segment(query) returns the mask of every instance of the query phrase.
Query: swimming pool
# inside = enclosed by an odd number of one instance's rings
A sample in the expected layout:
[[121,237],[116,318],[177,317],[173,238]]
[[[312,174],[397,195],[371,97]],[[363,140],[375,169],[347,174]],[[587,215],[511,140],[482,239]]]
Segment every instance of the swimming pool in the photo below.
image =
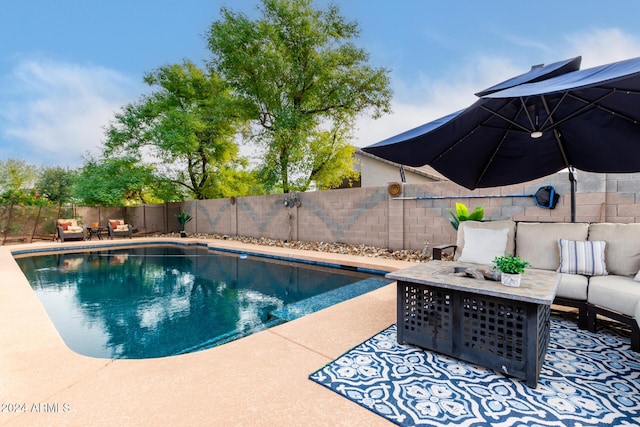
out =
[[298,317],[338,301],[387,284],[388,280],[366,273],[273,259],[261,259],[251,256],[220,253],[201,246],[153,245],[73,253],[49,253],[42,255],[16,256],[16,260],[68,347],[78,353],[97,358],[144,358],[161,357],[206,349]]

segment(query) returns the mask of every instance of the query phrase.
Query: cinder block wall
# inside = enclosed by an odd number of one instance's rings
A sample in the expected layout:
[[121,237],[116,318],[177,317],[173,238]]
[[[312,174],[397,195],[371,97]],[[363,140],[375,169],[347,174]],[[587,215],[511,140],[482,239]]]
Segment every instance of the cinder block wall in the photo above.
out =
[[[454,242],[456,232],[450,224],[448,208],[453,210],[456,202],[462,202],[471,209],[483,205],[486,220],[510,219],[531,221],[570,222],[570,184],[566,173],[562,173],[524,184],[470,191],[450,182],[437,182],[421,184],[405,184],[399,197],[390,196],[387,187],[373,187],[290,194],[231,198],[145,206],[129,208],[78,208],[86,224],[96,221],[104,222],[111,217],[123,217],[138,229],[148,232],[178,232],[178,225],[175,215],[184,210],[194,218],[186,227],[187,233],[196,233],[260,237],[288,240],[339,242],[380,246],[401,249],[421,250],[428,246]],[[576,222],[616,222],[625,223],[640,222],[640,174],[597,174],[578,172],[576,201],[577,207]],[[552,185],[561,196],[554,210],[537,207],[532,196],[541,186]],[[299,200],[300,206],[284,206],[286,198]]]

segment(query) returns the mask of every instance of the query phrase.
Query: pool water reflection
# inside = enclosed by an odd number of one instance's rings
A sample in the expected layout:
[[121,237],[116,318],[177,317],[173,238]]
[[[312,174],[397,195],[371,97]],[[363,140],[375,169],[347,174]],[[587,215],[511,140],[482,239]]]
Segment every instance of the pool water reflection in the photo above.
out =
[[266,260],[215,253],[203,247],[185,247],[165,245],[80,253],[62,253],[22,257],[16,259],[68,347],[81,354],[102,358],[145,358],[166,356],[207,348],[279,323],[279,319],[270,319],[270,313],[293,303],[368,278],[369,274],[274,260]]

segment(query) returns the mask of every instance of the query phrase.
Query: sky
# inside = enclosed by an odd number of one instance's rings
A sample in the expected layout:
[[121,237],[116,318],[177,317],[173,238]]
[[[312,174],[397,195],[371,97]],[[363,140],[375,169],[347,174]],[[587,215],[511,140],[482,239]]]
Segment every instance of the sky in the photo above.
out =
[[[5,2],[0,15],[0,160],[19,159],[37,166],[81,167],[88,154],[99,154],[106,126],[123,106],[139,99],[148,89],[142,80],[144,74],[164,65],[190,60],[203,66],[210,57],[205,38],[211,23],[219,19],[221,6],[256,17],[258,0],[114,0],[95,2],[83,0],[22,0]],[[466,107],[475,101],[474,93],[529,70],[532,66],[582,56],[582,69],[640,56],[640,2],[636,0],[540,0],[533,2],[498,0],[334,0],[345,18],[359,22],[360,36],[356,43],[368,52],[370,65],[389,69],[393,92],[392,113],[376,121],[366,117],[359,118],[352,143],[359,147],[366,146]],[[314,0],[314,5],[323,8],[330,0]]]

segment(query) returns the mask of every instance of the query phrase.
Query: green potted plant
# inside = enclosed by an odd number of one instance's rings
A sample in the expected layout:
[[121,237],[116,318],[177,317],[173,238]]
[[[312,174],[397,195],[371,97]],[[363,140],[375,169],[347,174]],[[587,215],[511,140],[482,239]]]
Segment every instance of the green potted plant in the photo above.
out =
[[183,211],[181,211],[180,214],[176,214],[176,217],[179,223],[180,229],[180,233],[181,237],[186,237],[185,226],[188,222],[192,220],[192,218],[190,215]]
[[501,272],[501,283],[507,286],[516,287],[520,286],[521,275],[530,264],[527,261],[523,260],[518,256],[501,256],[499,257],[495,257],[493,261],[494,266],[493,268]]
[[450,209],[447,209],[451,216],[449,221],[456,231],[458,229],[460,222],[469,220],[480,221],[483,219],[484,211],[482,206],[477,206],[474,211],[470,213],[466,205],[462,203],[456,203],[455,206],[456,210],[455,212]]

